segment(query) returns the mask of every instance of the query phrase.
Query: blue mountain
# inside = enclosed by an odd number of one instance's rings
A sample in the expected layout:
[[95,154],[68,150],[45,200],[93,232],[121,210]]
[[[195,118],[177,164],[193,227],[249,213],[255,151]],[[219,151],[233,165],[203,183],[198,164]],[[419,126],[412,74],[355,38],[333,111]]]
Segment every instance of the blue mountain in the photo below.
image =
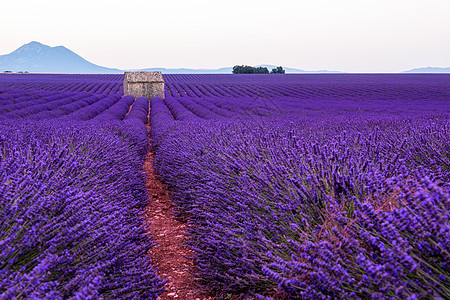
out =
[[34,41],[20,47],[16,50],[9,54],[4,55],[0,55],[0,71],[24,72],[26,71],[32,73],[122,73],[122,70],[108,68],[96,65],[90,62],[68,49],[62,46],[52,47]]
[[[34,41],[22,46],[10,54],[0,55],[0,72],[8,71],[17,72],[44,73],[123,73],[123,70],[99,66],[90,62],[63,46],[51,47]],[[159,71],[166,74],[232,74],[232,67],[225,67],[217,69],[199,69],[177,68],[170,69],[164,68],[151,68],[136,70],[134,71]],[[287,73],[339,73],[341,72],[324,70],[314,71],[308,71],[287,67],[283,67]],[[269,71],[278,66],[272,65],[258,65],[258,66],[267,67]]]
[[[232,67],[224,67],[217,69],[198,69],[176,68],[171,69],[163,68],[151,68],[139,70],[140,71],[159,71],[165,74],[231,74],[233,69]],[[339,71],[317,70],[319,71],[307,71],[295,68],[283,67],[286,73],[343,73]],[[269,71],[278,66],[272,65],[258,65],[254,67],[267,67]]]
[[149,68],[137,70],[132,70],[135,71],[158,71],[164,74],[231,74],[232,72],[232,68],[230,67],[223,67],[225,68],[215,69],[200,69],[178,68]]
[[[283,67],[286,73],[327,73],[344,73],[340,71],[336,71],[322,70],[310,71],[294,68],[287,67]],[[270,72],[272,69],[278,67],[274,65],[258,65],[255,67],[267,67]]]
[[450,67],[445,68],[441,67],[426,67],[422,68],[417,68],[410,70],[408,70],[401,73],[450,73]]

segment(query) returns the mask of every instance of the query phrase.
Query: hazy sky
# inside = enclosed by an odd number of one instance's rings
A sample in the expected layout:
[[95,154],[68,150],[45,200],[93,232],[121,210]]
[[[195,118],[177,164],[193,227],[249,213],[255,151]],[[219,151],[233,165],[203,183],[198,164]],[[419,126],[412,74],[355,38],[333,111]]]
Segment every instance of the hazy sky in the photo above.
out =
[[6,54],[31,41],[36,41],[52,46],[63,45],[95,64],[125,69],[155,67],[217,68],[239,64],[273,64],[309,70],[325,69],[352,72],[397,72],[417,67],[434,66],[450,67],[450,0],[299,0],[295,1],[279,0],[160,0],[79,0],[75,1],[47,0],[25,0],[9,1],[3,0],[0,7],[0,54]]

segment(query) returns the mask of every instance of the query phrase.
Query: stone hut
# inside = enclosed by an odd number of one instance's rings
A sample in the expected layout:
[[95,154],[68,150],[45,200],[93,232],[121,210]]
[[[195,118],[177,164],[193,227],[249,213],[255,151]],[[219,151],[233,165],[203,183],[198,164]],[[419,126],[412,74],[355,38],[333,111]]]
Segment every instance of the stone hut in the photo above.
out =
[[149,99],[156,96],[164,100],[164,80],[161,72],[125,72],[124,77],[124,81],[123,85],[124,95],[132,95],[136,97],[140,97],[143,96]]

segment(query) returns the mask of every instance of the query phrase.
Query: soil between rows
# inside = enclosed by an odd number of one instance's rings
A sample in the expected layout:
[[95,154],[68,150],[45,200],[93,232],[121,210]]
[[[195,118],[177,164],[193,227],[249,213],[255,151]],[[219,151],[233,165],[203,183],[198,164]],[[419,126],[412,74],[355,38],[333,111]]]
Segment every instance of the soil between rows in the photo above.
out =
[[169,192],[166,187],[159,179],[153,168],[154,153],[149,150],[144,165],[144,170],[146,178],[146,188],[150,199],[150,203],[145,209],[146,220],[151,224],[148,234],[152,236],[156,245],[149,250],[149,254],[151,261],[153,267],[158,268],[157,275],[164,279],[170,280],[165,286],[165,291],[158,299],[191,299],[195,300],[212,299],[214,298],[204,294],[199,288],[192,273],[194,267],[192,260],[185,257],[192,257],[192,251],[184,245],[185,237],[184,233],[187,228],[184,222],[174,219],[173,212],[174,207],[169,196]]

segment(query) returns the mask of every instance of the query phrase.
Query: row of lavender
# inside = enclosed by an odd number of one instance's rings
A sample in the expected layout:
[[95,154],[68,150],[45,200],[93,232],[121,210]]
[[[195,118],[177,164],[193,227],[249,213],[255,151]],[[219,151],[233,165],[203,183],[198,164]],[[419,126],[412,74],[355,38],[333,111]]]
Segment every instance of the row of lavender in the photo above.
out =
[[[142,171],[142,163],[148,148],[147,130],[145,125],[148,121],[148,102],[147,98],[122,97],[116,94],[102,94],[82,92],[49,91],[43,89],[25,90],[18,88],[0,90],[0,203],[0,299],[63,299],[67,298],[86,299],[131,299],[144,298],[155,299],[163,290],[164,281],[157,276],[146,255],[153,244],[144,225],[143,209],[148,203]],[[26,85],[29,77],[22,77],[22,84]],[[44,81],[49,78],[37,78]]]
[[79,92],[116,94],[123,95],[123,90],[122,86],[123,78],[123,74],[0,74],[0,93],[13,90],[20,93],[24,91],[28,91],[32,92],[39,91]]
[[[238,75],[178,75],[170,74],[164,76],[166,84],[166,97],[185,98],[221,98],[225,97],[242,98],[254,97],[275,98],[284,96],[307,99],[334,99],[337,95],[340,99],[344,97],[357,100],[363,97],[368,100],[399,99],[407,100],[412,98],[417,99],[430,100],[430,97],[437,99],[450,97],[450,92],[442,88],[441,84],[446,84],[445,76],[433,76],[424,81],[422,75],[386,75],[380,76],[347,74],[349,75],[319,75],[289,74],[281,76],[275,74],[262,77],[242,74]],[[399,79],[403,81],[401,85],[397,84]]]
[[[276,295],[294,299],[381,299],[450,298],[450,227],[449,223],[450,195],[450,76],[343,75],[331,78],[317,77],[292,78],[286,75],[277,77],[278,84],[288,86],[308,86],[310,95],[329,86],[333,96],[309,98],[292,95],[262,97],[258,94],[238,97],[183,96],[166,93],[166,99],[153,98],[151,102],[152,145],[156,151],[156,167],[163,180],[169,185],[180,218],[189,220],[188,244],[194,252],[198,277],[219,296],[268,297]],[[206,75],[173,75],[164,77],[169,84],[198,86],[208,84]],[[387,82],[395,89],[388,91],[381,97],[348,97],[348,90],[364,90],[369,83],[373,89],[383,89]],[[239,89],[240,81],[233,83],[239,77],[211,75],[209,84]],[[264,89],[266,78],[256,76],[243,78]],[[340,94],[334,86],[346,87]]]

